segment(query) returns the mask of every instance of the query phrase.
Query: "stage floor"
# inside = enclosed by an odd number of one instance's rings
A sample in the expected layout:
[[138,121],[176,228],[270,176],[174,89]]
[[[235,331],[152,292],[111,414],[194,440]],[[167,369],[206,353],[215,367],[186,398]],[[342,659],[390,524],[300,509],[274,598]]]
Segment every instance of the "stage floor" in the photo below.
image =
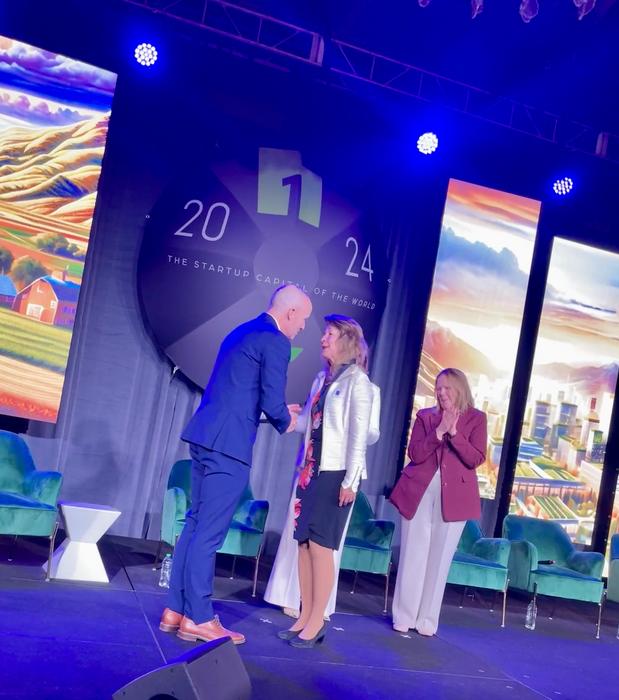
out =
[[[542,600],[535,632],[524,629],[525,598],[510,595],[506,628],[500,629],[500,609],[490,612],[491,594],[467,598],[464,608],[459,608],[460,591],[448,586],[438,635],[432,638],[394,633],[389,617],[383,616],[379,580],[360,576],[356,594],[349,594],[352,578],[346,571],[341,577],[337,612],[332,618],[324,646],[298,651],[276,637],[276,631],[290,626],[290,619],[261,600],[269,565],[263,565],[256,599],[251,598],[251,564],[238,560],[235,580],[228,577],[231,558],[220,556],[216,584],[216,609],[225,624],[247,635],[247,644],[238,647],[253,684],[253,699],[283,697],[287,700],[323,698],[433,698],[467,700],[548,698],[566,700],[614,697],[619,684],[618,605],[606,606],[600,640],[595,640],[595,606],[558,602],[553,620],[547,619],[553,603]],[[101,547],[111,584],[83,584],[54,581],[46,583],[41,567],[46,555],[43,541],[0,539],[0,697],[16,698],[100,700],[110,698],[112,693],[137,676],[158,667],[195,646],[157,629],[166,594],[157,584],[159,573],[152,568],[155,543],[108,536]]]

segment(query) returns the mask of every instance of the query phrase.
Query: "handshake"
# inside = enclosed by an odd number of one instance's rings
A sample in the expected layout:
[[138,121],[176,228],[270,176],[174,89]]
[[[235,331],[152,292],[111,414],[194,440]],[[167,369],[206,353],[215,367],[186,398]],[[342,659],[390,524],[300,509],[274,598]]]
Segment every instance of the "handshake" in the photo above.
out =
[[302,408],[300,404],[288,404],[287,407],[289,411],[291,417],[291,421],[286,431],[288,433],[294,431],[296,427],[298,416],[301,412]]

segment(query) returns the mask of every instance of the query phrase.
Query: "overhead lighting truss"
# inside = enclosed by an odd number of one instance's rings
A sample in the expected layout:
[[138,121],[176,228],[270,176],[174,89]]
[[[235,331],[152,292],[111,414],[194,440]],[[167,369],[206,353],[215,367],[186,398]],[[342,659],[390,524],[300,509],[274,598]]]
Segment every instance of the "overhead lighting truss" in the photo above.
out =
[[328,40],[328,54],[325,62],[325,40],[320,34],[252,10],[246,9],[222,0],[123,0],[132,5],[139,6],[154,13],[177,20],[296,61],[322,68],[344,80],[351,79],[469,115],[475,118],[504,127],[559,146],[619,162],[619,136],[598,130],[588,125],[565,119],[553,114],[508,98],[500,97],[483,90],[334,38]]

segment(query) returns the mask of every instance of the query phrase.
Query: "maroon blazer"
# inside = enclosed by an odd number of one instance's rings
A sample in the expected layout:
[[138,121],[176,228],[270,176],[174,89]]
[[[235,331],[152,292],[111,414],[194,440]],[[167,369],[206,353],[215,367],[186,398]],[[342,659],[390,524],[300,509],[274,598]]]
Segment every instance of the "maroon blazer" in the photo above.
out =
[[449,522],[478,519],[481,514],[479,489],[475,469],[486,459],[487,441],[487,421],[486,414],[474,408],[467,409],[458,419],[456,436],[445,434],[442,441],[437,438],[436,429],[441,420],[441,413],[434,408],[419,410],[414,424],[408,449],[408,455],[412,461],[404,468],[401,479],[406,478],[406,517],[412,518],[439,465],[441,470],[441,499],[443,520]]

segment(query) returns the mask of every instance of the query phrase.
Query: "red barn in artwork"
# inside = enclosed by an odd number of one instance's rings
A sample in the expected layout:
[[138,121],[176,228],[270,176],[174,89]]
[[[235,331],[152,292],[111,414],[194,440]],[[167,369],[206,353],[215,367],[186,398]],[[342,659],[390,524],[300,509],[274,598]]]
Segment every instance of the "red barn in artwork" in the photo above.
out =
[[72,328],[74,324],[80,285],[64,279],[64,274],[60,273],[58,277],[54,275],[50,275],[39,278],[23,289],[16,295],[13,305],[13,310],[28,317],[33,318],[45,323],[58,326]]

